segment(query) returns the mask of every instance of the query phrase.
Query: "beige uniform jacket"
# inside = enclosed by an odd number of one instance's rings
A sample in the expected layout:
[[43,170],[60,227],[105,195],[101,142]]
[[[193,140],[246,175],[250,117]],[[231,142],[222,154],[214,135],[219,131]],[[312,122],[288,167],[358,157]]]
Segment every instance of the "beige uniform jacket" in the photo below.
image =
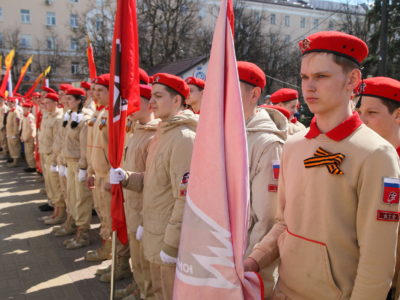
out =
[[39,138],[39,149],[40,153],[51,154],[50,161],[51,165],[57,165],[57,153],[53,151],[53,144],[56,143],[56,139],[58,132],[60,128],[60,124],[62,124],[63,113],[62,109],[56,109],[56,111],[52,113],[47,113],[43,115],[43,117],[40,129]]
[[290,121],[289,122],[289,128],[288,133],[289,135],[293,135],[298,132],[303,130],[307,128],[301,123],[302,122],[297,121],[294,123]]
[[22,115],[23,115],[21,109],[17,107],[14,111],[10,109],[7,116],[6,127],[6,132],[7,138],[17,138],[19,139],[22,126],[22,121],[21,123]]
[[180,197],[180,186],[182,181],[183,175],[189,172],[192,152],[198,118],[192,111],[186,110],[181,113],[168,120],[160,122],[155,135],[149,146],[149,153],[146,162],[146,170],[144,174],[144,178],[139,176],[130,176],[127,185],[140,192],[141,180],[143,180],[143,211],[142,209],[144,231],[143,238],[144,251],[146,259],[155,264],[161,264],[160,254],[161,250],[173,257],[177,257],[179,245],[182,220],[185,203],[185,197]]
[[[260,241],[275,223],[275,215],[277,207],[277,193],[278,177],[274,176],[273,163],[279,163],[283,144],[287,136],[287,128],[288,124],[286,118],[280,113],[273,109],[264,110],[260,108],[255,115],[246,122],[247,137],[249,161],[250,189],[250,199],[251,203],[250,210],[249,243],[246,255],[249,255],[256,243]],[[275,123],[272,119],[271,116],[280,120]]]
[[22,126],[21,139],[23,142],[32,141],[33,141],[36,136],[36,123],[34,115],[31,113],[30,112],[27,116],[23,116],[22,121]]
[[2,130],[4,128],[5,116],[8,112],[9,111],[9,107],[6,105],[4,103],[2,107],[0,107],[0,130]]
[[[127,139],[124,154],[122,166],[123,169],[129,172],[144,172],[149,148],[150,141],[152,140],[156,131],[159,120],[155,120],[143,125],[137,122],[133,126],[133,132],[127,136]],[[143,204],[143,193],[124,188],[123,190],[125,202],[125,207],[127,227],[130,233],[136,232],[138,226],[142,224],[142,213],[141,215]]]
[[58,127],[57,134],[54,141],[53,146],[53,151],[55,154],[56,161],[55,164],[62,165],[66,165],[66,162],[62,154],[62,151],[65,146],[66,138],[65,140],[66,132],[66,126],[63,126],[64,124],[65,117],[68,115],[69,118],[69,111],[67,108],[63,108],[62,111],[62,118],[58,121],[57,126]]
[[102,110],[95,109],[89,121],[88,120],[87,137],[87,148],[86,153],[88,168],[88,172],[89,176],[94,174],[93,169],[91,166],[91,157],[93,145],[93,136],[94,126],[96,122],[98,116],[101,112]]
[[73,128],[71,126],[72,120],[70,119],[65,129],[65,134],[64,138],[65,140],[64,145],[62,149],[62,157],[66,160],[72,159],[78,161],[80,169],[87,169],[86,149],[87,147],[87,123],[90,118],[90,115],[88,111],[84,111],[82,114],[82,118],[79,123],[77,127]]
[[[279,206],[277,217],[278,222],[264,239],[255,248],[251,255],[262,267],[280,256],[279,278],[274,299],[318,300],[343,299],[359,300],[364,299],[385,299],[392,280],[394,270],[398,223],[398,203],[392,204],[385,203],[383,182],[384,178],[399,178],[399,163],[396,151],[392,146],[365,125],[361,126],[341,141],[335,141],[323,134],[311,139],[304,138],[305,132],[300,132],[289,139],[284,146],[278,192]],[[320,147],[333,154],[340,153],[346,155],[339,167],[345,175],[334,175],[329,173],[327,166],[305,168],[304,160],[314,156],[315,152]]]
[[97,119],[93,126],[92,131],[92,141],[91,146],[90,157],[88,156],[89,163],[90,167],[88,173],[90,176],[95,174],[102,177],[108,177],[109,171],[111,167],[108,158],[108,113],[109,113],[107,109],[103,109],[98,115]]

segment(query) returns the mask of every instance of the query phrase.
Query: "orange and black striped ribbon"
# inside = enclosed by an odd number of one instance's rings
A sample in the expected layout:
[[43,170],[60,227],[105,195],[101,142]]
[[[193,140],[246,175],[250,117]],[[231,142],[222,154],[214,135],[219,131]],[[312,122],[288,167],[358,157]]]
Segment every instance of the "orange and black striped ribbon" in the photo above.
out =
[[328,170],[331,174],[338,175],[343,175],[344,173],[340,170],[339,166],[342,162],[344,160],[345,156],[344,154],[340,153],[333,154],[327,151],[320,147],[319,147],[314,154],[314,156],[304,160],[304,164],[306,168],[311,168],[321,166],[326,166]]

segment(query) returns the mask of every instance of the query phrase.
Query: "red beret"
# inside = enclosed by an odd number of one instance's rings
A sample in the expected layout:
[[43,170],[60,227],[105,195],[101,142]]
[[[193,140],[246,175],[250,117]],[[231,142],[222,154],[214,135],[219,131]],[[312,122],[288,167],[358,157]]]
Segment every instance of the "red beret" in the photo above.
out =
[[272,105],[268,105],[264,104],[266,105],[262,105],[259,107],[265,108],[269,108],[274,109],[280,111],[289,121],[290,119],[290,114],[289,110],[288,110],[285,108],[280,106]]
[[152,84],[154,81],[154,76],[149,76],[149,84]]
[[32,97],[40,97],[40,93],[36,92],[35,91],[32,95]]
[[91,84],[90,82],[82,81],[81,83],[80,81],[80,86],[85,89],[89,90],[91,88]]
[[358,94],[361,95],[376,97],[384,99],[391,100],[398,102],[400,102],[400,81],[391,78],[385,77],[374,77],[370,78],[364,79],[359,88]]
[[65,84],[60,84],[59,89],[59,90],[66,91],[72,88],[74,88],[71,84],[67,84],[63,83]]
[[41,89],[46,92],[49,93],[55,93],[56,94],[57,93],[54,89],[44,86],[42,86]]
[[303,54],[314,52],[322,52],[331,53],[348,58],[359,65],[368,55],[368,47],[365,42],[358,38],[352,35],[347,34],[342,32],[332,31],[322,31],[309,36],[305,39],[299,42],[299,47]]
[[139,74],[140,84],[149,84],[149,77],[146,71],[140,68],[139,69]]
[[110,78],[110,74],[106,73],[108,74],[103,74],[94,79],[94,83],[100,85],[102,85],[108,88],[109,86]]
[[58,94],[54,93],[47,93],[45,97],[45,98],[50,99],[54,101],[58,102],[59,100]]
[[19,99],[16,97],[8,97],[6,101],[9,102],[15,102]]
[[254,86],[260,87],[263,90],[266,84],[266,78],[265,74],[258,66],[253,63],[243,61],[239,61],[237,62],[238,68],[239,80],[245,82]]
[[190,89],[186,82],[181,78],[177,76],[171,74],[163,73],[158,73],[153,76],[154,78],[153,84],[161,84],[166,86],[174,90],[184,97],[185,99],[189,96],[190,90]]
[[202,80],[202,79],[194,77],[187,77],[189,78],[185,78],[187,79],[185,80],[188,85],[194,85],[202,89],[204,89],[205,85],[205,81]]
[[140,84],[140,96],[145,98],[149,100],[150,100],[151,96],[152,87],[148,85]]
[[33,103],[31,102],[30,102],[26,101],[28,102],[23,102],[22,105],[22,107],[26,107],[29,108],[33,107]]
[[270,98],[270,101],[275,104],[277,103],[295,100],[296,99],[298,99],[298,93],[296,90],[287,88],[282,88],[272,94]]
[[76,95],[85,96],[86,94],[86,93],[83,89],[77,88],[71,88],[66,91],[66,95]]

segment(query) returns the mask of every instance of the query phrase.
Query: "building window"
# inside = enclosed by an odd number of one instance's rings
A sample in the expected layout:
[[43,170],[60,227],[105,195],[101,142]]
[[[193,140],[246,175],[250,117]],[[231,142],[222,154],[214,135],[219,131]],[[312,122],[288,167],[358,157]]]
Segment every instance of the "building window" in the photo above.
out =
[[21,16],[21,22],[25,24],[29,24],[31,22],[30,15],[30,10],[22,9],[20,10]]
[[300,28],[305,28],[306,22],[306,18],[305,17],[301,17],[300,22]]
[[70,50],[75,51],[78,49],[78,43],[76,39],[72,38],[71,37],[70,46]]
[[285,35],[284,41],[286,44],[290,43],[291,37],[290,35]]
[[290,16],[285,16],[284,21],[285,26],[288,27],[290,26]]
[[319,19],[317,18],[313,20],[314,28],[318,28],[319,26]]
[[48,37],[47,40],[47,49],[52,50],[56,48],[56,43],[54,37]]
[[23,48],[32,48],[32,39],[30,35],[21,35],[20,40],[20,47]]
[[70,0],[71,3],[78,3],[78,0]]
[[0,6],[0,20],[4,19],[3,18],[3,10]]
[[76,14],[71,14],[70,17],[70,26],[73,28],[77,28],[78,26],[78,15]]
[[47,23],[45,24],[48,26],[55,26],[56,24],[56,16],[54,12],[47,12],[46,19]]
[[98,6],[102,6],[104,2],[104,0],[96,0],[96,5]]
[[0,31],[0,47],[3,47],[4,45],[4,38],[2,33]]
[[96,25],[96,29],[97,31],[101,31],[103,27],[103,20],[101,16],[97,16],[95,21]]
[[79,63],[76,62],[72,62],[71,65],[71,73],[74,74],[79,74]]
[[274,25],[276,24],[276,15],[275,14],[271,14],[271,18],[270,23]]

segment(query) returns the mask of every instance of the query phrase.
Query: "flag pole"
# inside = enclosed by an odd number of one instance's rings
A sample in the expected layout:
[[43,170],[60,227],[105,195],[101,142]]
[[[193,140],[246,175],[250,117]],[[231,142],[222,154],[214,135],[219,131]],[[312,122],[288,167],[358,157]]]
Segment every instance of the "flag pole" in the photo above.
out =
[[116,242],[117,234],[116,230],[113,230],[112,233],[112,249],[111,268],[111,275],[110,294],[110,300],[113,300],[114,298],[115,284],[115,271],[116,253]]

